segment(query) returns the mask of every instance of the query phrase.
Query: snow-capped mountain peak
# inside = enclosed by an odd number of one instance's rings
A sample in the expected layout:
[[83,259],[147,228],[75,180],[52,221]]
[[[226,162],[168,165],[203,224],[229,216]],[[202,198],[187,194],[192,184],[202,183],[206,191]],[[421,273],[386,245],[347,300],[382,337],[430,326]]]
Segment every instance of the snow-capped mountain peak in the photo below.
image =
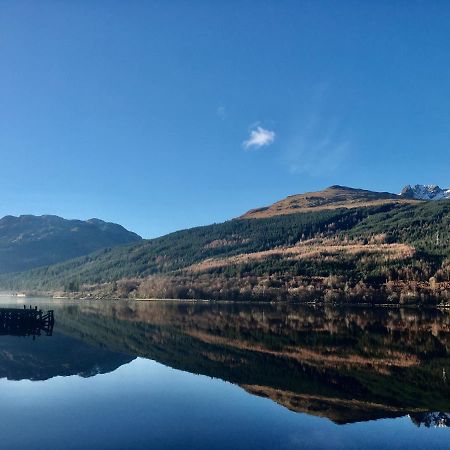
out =
[[412,186],[410,185],[405,186],[401,191],[400,196],[407,198],[421,200],[435,200],[450,199],[450,189],[442,189],[436,185],[423,185],[417,184]]

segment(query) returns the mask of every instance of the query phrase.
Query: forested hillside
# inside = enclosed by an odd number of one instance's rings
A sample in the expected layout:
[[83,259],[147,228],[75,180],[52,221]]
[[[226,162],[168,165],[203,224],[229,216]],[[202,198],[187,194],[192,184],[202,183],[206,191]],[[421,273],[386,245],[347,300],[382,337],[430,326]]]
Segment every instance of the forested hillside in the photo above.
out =
[[57,288],[70,281],[79,280],[84,283],[99,283],[116,280],[123,277],[151,275],[157,273],[168,273],[182,269],[208,258],[258,252],[281,246],[292,245],[301,240],[309,239],[319,234],[332,234],[337,230],[349,229],[353,227],[369,214],[377,210],[362,209],[360,210],[336,210],[275,217],[267,219],[249,220],[238,220],[180,231],[162,237],[123,247],[110,248],[79,258],[55,265],[12,276],[2,277],[3,282],[11,281],[11,286],[20,285],[27,287]]
[[448,289],[449,277],[450,235],[449,231],[450,203],[446,200],[435,202],[404,203],[390,202],[360,207],[331,209],[280,215],[266,218],[236,219],[224,223],[184,230],[158,238],[120,247],[105,249],[92,254],[52,266],[0,277],[2,289],[51,291],[72,291],[84,296],[206,298],[247,300],[324,299],[331,301],[355,301],[428,302],[445,301]]

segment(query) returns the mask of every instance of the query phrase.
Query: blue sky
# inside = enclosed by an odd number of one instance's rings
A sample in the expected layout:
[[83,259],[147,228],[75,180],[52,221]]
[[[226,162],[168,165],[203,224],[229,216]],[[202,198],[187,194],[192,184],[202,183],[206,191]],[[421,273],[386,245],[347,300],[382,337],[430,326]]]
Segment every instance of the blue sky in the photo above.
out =
[[148,238],[195,225],[222,221],[295,193],[316,190],[334,184],[397,192],[407,183],[434,183],[450,188],[448,171],[450,160],[450,3],[443,1],[230,1],[94,1],[4,1],[0,2],[0,214],[51,213],[74,219],[96,217],[120,223]]

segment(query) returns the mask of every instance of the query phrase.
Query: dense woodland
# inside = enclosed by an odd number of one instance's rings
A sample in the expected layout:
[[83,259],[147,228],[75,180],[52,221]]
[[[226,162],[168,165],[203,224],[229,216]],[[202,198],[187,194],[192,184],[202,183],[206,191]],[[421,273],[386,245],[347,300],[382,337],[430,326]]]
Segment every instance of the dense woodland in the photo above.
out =
[[450,272],[450,202],[444,201],[413,204],[390,203],[349,209],[343,208],[284,215],[261,219],[239,219],[177,232],[159,238],[119,247],[107,249],[59,264],[12,275],[0,277],[0,284],[3,289],[77,292],[81,295],[102,296],[141,297],[208,298],[246,300],[312,300],[317,299],[336,301],[446,302]]

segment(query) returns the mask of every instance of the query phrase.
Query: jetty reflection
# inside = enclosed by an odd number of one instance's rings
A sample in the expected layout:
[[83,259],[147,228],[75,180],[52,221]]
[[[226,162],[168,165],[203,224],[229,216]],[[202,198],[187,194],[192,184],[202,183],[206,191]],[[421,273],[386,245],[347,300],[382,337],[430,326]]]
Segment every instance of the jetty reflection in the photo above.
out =
[[52,336],[54,324],[54,311],[50,310],[44,312],[36,307],[29,306],[28,309],[24,304],[23,308],[0,308],[0,335],[21,336],[32,336],[34,338],[41,335],[42,332],[47,336]]

